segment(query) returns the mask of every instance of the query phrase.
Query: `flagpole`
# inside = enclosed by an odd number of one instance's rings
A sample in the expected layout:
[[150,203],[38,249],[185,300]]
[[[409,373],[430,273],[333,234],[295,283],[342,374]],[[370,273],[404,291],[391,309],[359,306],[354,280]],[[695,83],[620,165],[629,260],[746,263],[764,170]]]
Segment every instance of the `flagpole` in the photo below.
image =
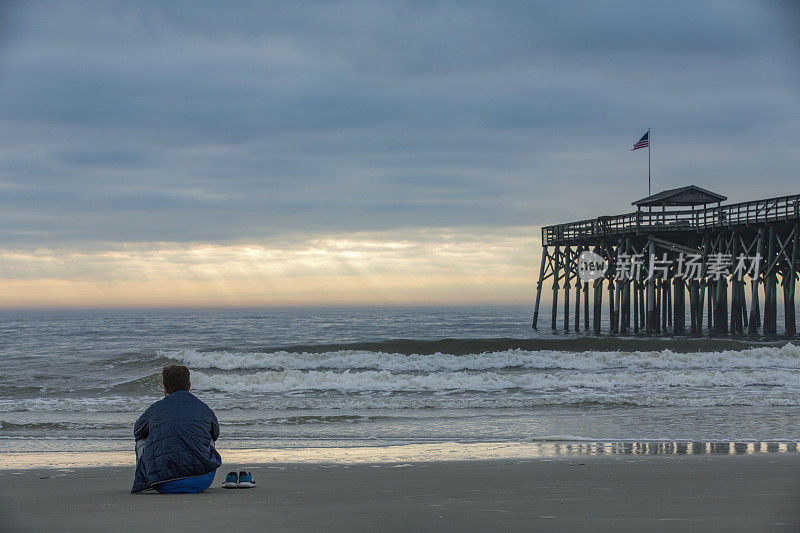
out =
[[653,140],[650,136],[650,128],[647,128],[647,196],[649,196],[653,193],[650,192],[650,145],[653,144]]

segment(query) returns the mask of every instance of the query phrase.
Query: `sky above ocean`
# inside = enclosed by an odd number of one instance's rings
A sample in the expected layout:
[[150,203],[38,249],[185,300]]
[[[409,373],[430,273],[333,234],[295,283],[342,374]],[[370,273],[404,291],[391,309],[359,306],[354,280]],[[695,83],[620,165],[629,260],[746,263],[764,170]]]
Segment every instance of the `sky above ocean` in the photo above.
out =
[[193,2],[8,1],[0,9],[0,308],[38,307],[347,305],[529,303],[538,271],[540,225],[631,211],[630,202],[647,195],[647,154],[629,148],[651,127],[653,192],[693,183],[738,201],[798,193],[800,122],[800,7],[788,1],[499,3],[487,2]]

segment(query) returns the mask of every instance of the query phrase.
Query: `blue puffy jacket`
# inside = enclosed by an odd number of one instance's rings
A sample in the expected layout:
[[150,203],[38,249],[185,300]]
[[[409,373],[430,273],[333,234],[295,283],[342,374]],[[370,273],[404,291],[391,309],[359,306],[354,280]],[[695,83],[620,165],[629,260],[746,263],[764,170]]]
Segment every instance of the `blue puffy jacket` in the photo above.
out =
[[161,482],[206,474],[221,467],[221,457],[212,444],[219,436],[219,425],[214,412],[203,402],[186,390],[177,390],[151,405],[136,422],[134,428],[134,436],[136,440],[147,438],[146,445],[137,463],[134,484],[131,492],[135,493],[148,489]]

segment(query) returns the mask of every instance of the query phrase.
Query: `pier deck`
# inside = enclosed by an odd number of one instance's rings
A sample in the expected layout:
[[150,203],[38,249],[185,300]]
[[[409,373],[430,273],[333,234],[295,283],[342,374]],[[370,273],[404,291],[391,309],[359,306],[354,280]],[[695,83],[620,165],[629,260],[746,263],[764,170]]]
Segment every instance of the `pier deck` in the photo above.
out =
[[670,232],[705,231],[772,222],[794,220],[800,218],[800,194],[698,209],[673,211],[640,211],[629,213],[542,227],[542,246],[578,244],[587,239],[610,237],[620,235],[639,235],[654,232]]

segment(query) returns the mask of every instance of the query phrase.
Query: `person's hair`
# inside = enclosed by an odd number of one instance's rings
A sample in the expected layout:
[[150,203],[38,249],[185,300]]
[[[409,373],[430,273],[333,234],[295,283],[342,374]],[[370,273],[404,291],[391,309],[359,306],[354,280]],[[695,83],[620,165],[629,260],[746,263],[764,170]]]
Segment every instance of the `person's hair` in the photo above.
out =
[[168,395],[177,390],[189,390],[190,384],[190,374],[189,370],[186,366],[178,365],[170,365],[163,368],[162,375],[163,384]]

